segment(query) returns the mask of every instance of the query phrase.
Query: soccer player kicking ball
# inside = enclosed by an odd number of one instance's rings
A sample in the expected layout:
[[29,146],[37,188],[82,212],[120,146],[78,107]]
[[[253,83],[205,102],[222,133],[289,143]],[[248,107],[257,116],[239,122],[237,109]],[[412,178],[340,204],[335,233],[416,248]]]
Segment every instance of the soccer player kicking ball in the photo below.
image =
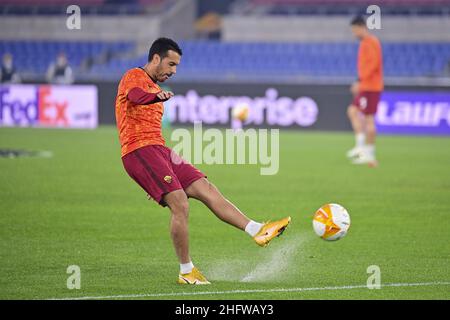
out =
[[359,78],[357,82],[353,83],[351,90],[354,96],[354,100],[348,108],[347,113],[352,125],[355,134],[356,144],[354,148],[347,152],[347,157],[353,159],[353,164],[367,164],[370,166],[377,166],[375,154],[375,139],[376,135],[375,116],[383,87],[382,49],[379,40],[368,31],[364,17],[357,17],[351,21],[351,29],[354,36],[360,40],[357,65]]
[[179,284],[210,284],[202,274],[193,264],[189,252],[188,219],[189,208],[188,197],[193,198],[202,202],[220,219],[248,233],[259,246],[267,246],[273,238],[280,235],[290,223],[290,216],[275,222],[259,223],[251,220],[221,194],[215,186],[209,182],[204,174],[192,165],[182,160],[179,156],[166,146],[162,135],[161,124],[163,112],[163,102],[173,97],[173,93],[161,90],[157,83],[165,81],[175,74],[182,55],[180,47],[172,39],[160,38],[153,43],[149,51],[148,62],[144,67],[127,70],[119,84],[115,108],[123,165],[128,174],[157,202],[163,207],[168,206],[171,212],[170,229],[171,236],[180,264],[180,271],[178,280]]

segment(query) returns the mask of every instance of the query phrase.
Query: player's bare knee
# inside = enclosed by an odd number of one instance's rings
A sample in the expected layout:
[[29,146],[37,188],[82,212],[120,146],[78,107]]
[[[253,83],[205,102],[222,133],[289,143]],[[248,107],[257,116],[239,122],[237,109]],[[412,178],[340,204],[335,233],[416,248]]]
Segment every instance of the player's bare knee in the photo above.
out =
[[366,124],[366,129],[368,133],[374,133],[376,130],[375,120],[373,116],[367,116],[365,120]]
[[205,179],[207,188],[209,194],[219,193],[219,192],[216,186],[209,181]]
[[351,105],[349,105],[347,109],[347,115],[350,119],[354,117],[356,114],[356,110],[355,106]]
[[178,190],[171,193],[166,197],[166,201],[172,213],[175,217],[181,217],[186,218],[188,217],[189,209],[189,205],[187,197],[184,191]]
[[203,200],[201,200],[205,203],[211,204],[218,199],[221,195],[219,191],[216,186],[207,180],[204,181],[206,181],[205,186],[205,190],[203,193]]
[[376,134],[376,129],[375,125],[366,125],[366,131],[369,136],[371,134],[374,135]]
[[173,213],[179,216],[187,217],[189,212],[189,205],[188,201],[186,197],[180,197],[177,202],[173,204],[171,208]]
[[203,203],[207,203],[213,196],[214,198],[214,193],[218,191],[217,190],[214,185],[211,184],[205,177],[194,182],[191,186],[186,189],[186,192],[188,196],[194,198],[203,202]]
[[352,110],[350,105],[347,109],[347,117],[351,119],[352,117]]

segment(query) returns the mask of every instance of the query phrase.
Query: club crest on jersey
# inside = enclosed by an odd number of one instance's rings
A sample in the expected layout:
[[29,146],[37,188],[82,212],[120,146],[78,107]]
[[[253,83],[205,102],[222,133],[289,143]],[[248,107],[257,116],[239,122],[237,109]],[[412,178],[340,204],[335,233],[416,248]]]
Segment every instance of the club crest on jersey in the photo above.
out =
[[170,176],[165,176],[164,179],[164,181],[170,184],[172,181],[172,177]]

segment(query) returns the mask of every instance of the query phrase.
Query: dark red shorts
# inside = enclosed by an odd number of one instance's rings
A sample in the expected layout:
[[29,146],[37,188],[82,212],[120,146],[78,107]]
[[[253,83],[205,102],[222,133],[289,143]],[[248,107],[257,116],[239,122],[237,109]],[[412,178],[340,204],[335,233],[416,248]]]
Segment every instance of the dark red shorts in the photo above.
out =
[[356,106],[361,112],[368,115],[372,115],[376,114],[379,101],[380,101],[381,92],[362,91],[354,98],[352,104]]
[[121,158],[125,169],[131,178],[133,178],[146,192],[152,198],[162,206],[167,206],[163,199],[164,195],[170,192],[181,189],[185,189],[195,181],[206,176],[191,164],[185,161],[168,147],[161,145],[150,145],[135,150]]

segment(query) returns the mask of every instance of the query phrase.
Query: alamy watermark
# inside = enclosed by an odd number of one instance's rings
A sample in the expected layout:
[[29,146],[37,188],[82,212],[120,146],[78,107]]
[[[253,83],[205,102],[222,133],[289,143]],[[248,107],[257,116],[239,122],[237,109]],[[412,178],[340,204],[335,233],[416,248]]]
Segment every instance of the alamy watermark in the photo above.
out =
[[81,8],[77,5],[71,5],[67,7],[66,12],[69,15],[66,20],[66,25],[67,29],[72,30],[80,30],[81,28]]
[[367,267],[366,273],[370,275],[367,280],[367,288],[370,289],[381,289],[381,270],[379,266],[377,265],[371,265]]
[[371,15],[367,18],[366,23],[366,25],[368,29],[373,30],[375,29],[380,30],[381,28],[381,8],[377,5],[371,5],[367,7],[366,13]]
[[257,129],[251,128],[243,130],[235,130],[231,129],[221,130],[214,128],[203,129],[202,123],[195,123],[193,132],[183,128],[178,128],[172,131],[171,137],[171,141],[176,143],[173,148],[172,159],[172,163],[179,164],[184,160],[193,164],[245,164],[260,165],[260,175],[274,175],[278,173],[279,167],[279,129]]
[[76,289],[80,289],[81,287],[81,271],[79,266],[77,265],[71,265],[67,267],[66,273],[71,275],[67,278],[66,285],[69,290]]

